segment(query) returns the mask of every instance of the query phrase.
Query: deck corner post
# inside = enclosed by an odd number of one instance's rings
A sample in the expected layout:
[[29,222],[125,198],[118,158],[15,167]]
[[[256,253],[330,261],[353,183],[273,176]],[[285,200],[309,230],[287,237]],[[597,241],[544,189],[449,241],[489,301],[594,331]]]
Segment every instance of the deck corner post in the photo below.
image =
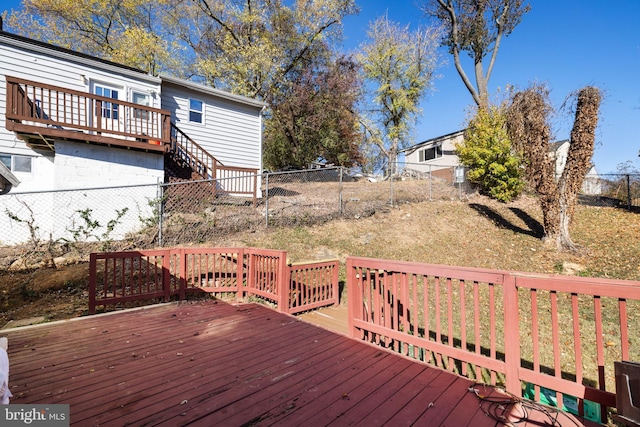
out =
[[291,279],[291,269],[287,262],[287,251],[282,251],[280,255],[279,264],[279,270],[277,287],[278,297],[277,295],[278,303],[278,309],[280,312],[289,313],[289,291]]
[[521,398],[522,393],[519,375],[521,361],[518,295],[516,279],[513,275],[505,272],[503,286],[504,292],[503,296],[504,300],[504,324],[505,360],[505,372],[506,380],[505,384],[507,392],[511,393]]
[[[179,296],[180,300],[186,299],[186,274],[187,256],[186,252],[184,248],[180,248],[176,257],[179,263],[179,277],[178,281],[179,285]],[[167,256],[172,257],[172,251],[169,251]],[[168,288],[171,286],[167,286]]]
[[258,179],[258,175],[256,172],[253,177],[253,208],[256,208],[257,206],[257,193]]
[[339,273],[340,265],[339,260],[336,260],[333,268],[332,289],[333,293],[334,305],[337,306],[340,304],[340,296]]
[[355,326],[355,322],[354,322],[360,301],[359,287],[357,285],[356,281],[354,261],[351,257],[347,257],[346,262],[346,283],[347,291],[348,313],[348,329],[350,338],[358,339],[358,332]]
[[89,296],[89,314],[93,315],[96,311],[96,306],[97,274],[97,259],[95,253],[91,253],[90,256],[89,279],[89,290],[88,288]]
[[237,286],[236,295],[236,303],[239,303],[244,300],[245,294],[245,275],[244,271],[245,261],[245,254],[243,249],[239,248],[237,253],[236,272],[236,288]]

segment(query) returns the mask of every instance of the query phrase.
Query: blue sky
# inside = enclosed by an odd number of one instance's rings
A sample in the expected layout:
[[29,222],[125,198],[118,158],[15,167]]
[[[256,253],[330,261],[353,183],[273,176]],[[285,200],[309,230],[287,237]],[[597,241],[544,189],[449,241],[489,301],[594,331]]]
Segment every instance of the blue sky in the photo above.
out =
[[[640,85],[636,80],[640,74],[640,31],[636,29],[640,13],[640,0],[621,0],[614,2],[598,0],[530,0],[532,8],[512,34],[503,40],[490,82],[490,89],[493,94],[509,85],[525,89],[531,82],[546,83],[551,90],[551,99],[555,107],[559,107],[568,95],[587,85],[597,85],[605,94],[596,139],[597,144],[593,160],[599,173],[615,172],[617,164],[630,160],[639,168]],[[438,71],[440,78],[434,82],[434,91],[427,95],[422,104],[422,114],[415,128],[414,137],[416,142],[453,132],[462,128],[472,100],[455,69],[452,58],[443,50],[442,57],[447,62]],[[416,5],[419,0],[358,0],[361,10],[360,15],[345,19],[345,51],[354,51],[365,38],[369,22],[386,13],[391,20],[416,27],[427,22]],[[554,121],[555,140],[568,139],[573,119],[566,113]],[[1,10],[20,7],[20,0],[3,0]]]
[[[640,31],[638,26],[640,0],[599,1],[593,0],[530,0],[531,10],[511,35],[503,39],[490,82],[491,93],[511,85],[523,89],[533,82],[546,83],[551,90],[551,101],[557,109],[569,94],[587,85],[596,85],[604,94],[593,160],[599,173],[615,172],[617,164],[630,160],[639,168],[640,85],[637,80],[640,75]],[[467,110],[473,101],[453,65],[453,58],[443,50],[442,54],[448,63],[439,69],[440,78],[435,81],[435,90],[425,97],[422,107],[423,113],[416,127],[415,138],[417,142],[459,130],[464,126]],[[345,49],[354,49],[365,37],[368,23],[386,12],[391,20],[416,28],[420,24],[428,24],[416,5],[416,0],[360,0],[361,14],[345,21]],[[566,113],[554,121],[555,140],[568,139],[573,121],[572,117]],[[472,71],[468,69],[469,78],[473,78]]]

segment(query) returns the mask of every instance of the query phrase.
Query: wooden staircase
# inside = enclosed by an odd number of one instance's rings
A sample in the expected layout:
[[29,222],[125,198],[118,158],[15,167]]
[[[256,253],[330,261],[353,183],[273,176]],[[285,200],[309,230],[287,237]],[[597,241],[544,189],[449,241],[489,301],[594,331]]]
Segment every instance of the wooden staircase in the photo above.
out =
[[171,122],[171,135],[169,148],[165,156],[165,182],[174,182],[215,179],[217,178],[217,168],[225,166]]
[[191,184],[178,186],[170,191],[175,192],[181,192],[186,194],[194,192],[192,186],[200,186],[205,185],[207,188],[205,197],[212,195],[216,197],[223,195],[233,195],[251,198],[254,206],[257,202],[258,178],[258,169],[230,166],[225,166],[171,122],[171,132],[170,143],[165,154],[165,182],[169,183],[186,182],[191,182]]

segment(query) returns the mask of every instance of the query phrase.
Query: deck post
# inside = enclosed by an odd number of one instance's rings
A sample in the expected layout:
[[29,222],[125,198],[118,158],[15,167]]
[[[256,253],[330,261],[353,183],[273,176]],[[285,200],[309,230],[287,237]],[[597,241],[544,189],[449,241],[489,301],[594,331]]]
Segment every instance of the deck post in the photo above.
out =
[[354,325],[354,322],[359,302],[360,292],[360,287],[357,285],[354,270],[353,260],[349,257],[346,258],[346,278],[348,309],[348,325],[349,337],[357,339],[357,331]]
[[97,271],[96,267],[96,254],[91,252],[90,257],[89,280],[89,290],[88,288],[89,296],[89,314],[95,314],[96,308]]
[[336,260],[335,263],[333,270],[332,284],[334,301],[334,305],[336,305],[336,306],[340,304],[340,297],[339,274],[339,260]]
[[[162,269],[163,273],[162,278],[162,287],[164,294],[164,298],[165,302],[169,302],[171,294],[171,261],[172,251],[169,249],[162,251]],[[182,282],[182,273],[180,270],[179,275],[179,281]],[[181,269],[183,265],[182,258],[179,260]]]
[[505,368],[506,386],[507,391],[521,398],[522,393],[519,374],[521,360],[520,343],[518,293],[515,279],[511,274],[505,273],[503,281],[504,315]]
[[[184,300],[186,297],[186,274],[187,255],[184,248],[179,249],[177,258],[180,264],[179,269],[179,281],[178,279],[179,287],[179,292],[180,300]],[[173,253],[169,250],[169,254]]]
[[244,275],[245,255],[243,248],[239,248],[237,253],[236,272],[236,284],[237,288],[236,293],[236,302],[238,303],[244,301],[245,293],[245,279]]
[[289,293],[291,278],[291,268],[287,261],[287,252],[283,250],[278,258],[278,269],[277,290],[278,310],[285,313],[289,313]]

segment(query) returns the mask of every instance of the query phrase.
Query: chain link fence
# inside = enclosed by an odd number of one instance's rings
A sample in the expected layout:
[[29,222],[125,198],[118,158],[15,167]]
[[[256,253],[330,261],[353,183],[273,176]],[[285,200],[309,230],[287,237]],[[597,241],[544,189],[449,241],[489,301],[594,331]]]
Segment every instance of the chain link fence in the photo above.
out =
[[[0,196],[0,249],[19,248],[23,252],[46,254],[53,261],[56,255],[55,246],[73,247],[91,243],[91,250],[120,250],[206,243],[235,232],[270,227],[318,224],[336,218],[360,218],[369,216],[392,205],[438,200],[458,200],[466,198],[468,193],[474,191],[461,177],[460,170],[454,166],[423,171],[405,165],[394,179],[348,173],[345,168],[325,168],[260,174],[257,178],[258,185],[257,198],[238,196],[219,190],[233,186],[223,180],[211,180],[151,185],[67,190],[27,193],[14,192]],[[640,210],[640,175],[626,174],[611,174],[591,177],[587,192],[580,197],[580,203],[596,206],[609,206]]]
[[631,211],[640,211],[640,174],[601,174],[596,176],[588,176],[584,179],[586,184],[591,180],[593,184],[591,188],[583,186],[583,190],[592,190],[590,191],[583,191],[580,197],[580,203],[593,206],[626,208]]
[[280,172],[264,173],[259,176],[260,187],[256,206],[251,199],[215,192],[216,186],[225,187],[222,180],[167,184],[163,185],[162,221],[159,242],[166,247],[187,242],[201,243],[210,240],[217,235],[225,235],[231,232],[267,227],[306,225],[325,222],[335,218],[359,218],[368,216],[392,204],[415,202],[431,200],[435,197],[453,198],[460,197],[459,189],[441,180],[408,174],[403,174],[391,180],[373,176],[351,175],[343,168],[336,167]]

